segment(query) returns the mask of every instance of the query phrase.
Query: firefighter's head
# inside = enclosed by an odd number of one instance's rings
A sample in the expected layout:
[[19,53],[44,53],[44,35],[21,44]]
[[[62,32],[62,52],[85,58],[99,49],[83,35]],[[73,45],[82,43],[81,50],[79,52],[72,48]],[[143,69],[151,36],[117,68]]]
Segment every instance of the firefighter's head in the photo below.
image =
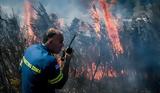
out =
[[59,53],[64,45],[63,42],[63,35],[61,31],[57,29],[51,28],[44,34],[43,40],[43,44],[44,43],[47,48],[48,46],[48,48],[51,52],[56,54]]

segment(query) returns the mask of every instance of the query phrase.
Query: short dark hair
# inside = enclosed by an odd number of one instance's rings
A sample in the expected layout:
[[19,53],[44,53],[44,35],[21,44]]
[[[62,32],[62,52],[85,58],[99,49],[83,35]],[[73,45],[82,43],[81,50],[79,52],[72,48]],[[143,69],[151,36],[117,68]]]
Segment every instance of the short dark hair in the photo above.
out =
[[60,31],[59,30],[54,28],[49,28],[51,29],[47,29],[49,30],[45,32],[43,36],[43,43],[46,43],[48,40],[49,39],[53,37],[55,35],[60,33]]

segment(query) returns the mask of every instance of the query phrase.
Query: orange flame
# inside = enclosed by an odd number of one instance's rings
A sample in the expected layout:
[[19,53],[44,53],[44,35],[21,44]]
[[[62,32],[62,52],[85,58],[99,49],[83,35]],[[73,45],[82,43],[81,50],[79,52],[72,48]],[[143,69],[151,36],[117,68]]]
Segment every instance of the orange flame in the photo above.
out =
[[105,0],[99,0],[100,6],[103,10],[104,17],[105,21],[106,28],[108,33],[109,38],[111,41],[114,51],[116,54],[120,54],[124,52],[124,51],[120,42],[120,40],[118,30],[117,24],[114,18],[110,12],[109,10],[111,6],[111,5],[115,3],[115,0],[112,0],[111,3],[111,4],[106,3]]
[[[121,73],[118,74],[118,72],[112,68],[113,67],[106,69],[108,68],[103,67],[105,66],[101,64],[98,66],[94,63],[93,62],[90,66],[88,63],[87,68],[86,70],[87,70],[85,73],[86,77],[87,78],[91,80],[94,80],[92,79],[96,80],[100,80],[105,77],[114,78],[115,78],[119,75],[125,75],[127,74],[123,74],[125,73],[123,70],[123,73]],[[84,70],[84,69],[83,67],[83,71],[86,71]]]
[[33,31],[32,26],[32,20],[35,19],[36,19],[36,15],[33,8],[32,9],[32,5],[30,1],[28,0],[26,0],[24,4],[24,24],[27,28],[28,33],[27,31],[27,37],[29,37],[28,40],[29,45],[30,44],[37,39],[36,38],[36,37]]
[[113,77],[117,77],[117,72],[112,68],[110,68],[107,72],[107,76],[113,78]]
[[96,32],[98,37],[101,35],[99,35],[100,31],[100,19],[99,12],[97,10],[95,5],[93,3],[93,6],[91,10],[91,16],[93,20],[94,24],[94,28]]
[[25,9],[24,16],[24,24],[28,26],[28,34],[31,36],[35,35],[34,34],[32,30],[31,24],[31,20],[33,11],[32,12],[32,7],[31,3],[27,0],[26,2],[25,0],[25,6],[24,4]]
[[[95,63],[92,63],[92,69],[94,69],[93,73],[94,77],[92,77],[96,80],[99,80],[103,78],[103,69],[102,68],[104,67],[100,66],[98,68]],[[94,74],[95,72],[95,76]],[[97,68],[97,71],[96,69]]]
[[90,63],[92,64],[88,64],[85,66],[80,67],[82,68],[72,68],[70,69],[71,73],[71,75],[72,75],[77,78],[77,77],[81,77],[82,75],[86,78],[90,80],[101,80],[106,77],[110,78],[114,78],[127,76],[127,75],[126,71],[122,70],[119,72],[116,71],[112,66],[107,68],[104,68],[106,67],[102,64],[97,65],[94,63]]

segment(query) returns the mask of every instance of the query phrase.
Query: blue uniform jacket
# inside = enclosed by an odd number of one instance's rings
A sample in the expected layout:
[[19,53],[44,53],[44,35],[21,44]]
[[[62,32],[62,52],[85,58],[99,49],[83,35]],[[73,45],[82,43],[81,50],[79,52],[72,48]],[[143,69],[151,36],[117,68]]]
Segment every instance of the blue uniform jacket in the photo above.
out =
[[[64,84],[66,80],[65,79],[62,72],[61,72],[59,64],[57,62],[55,57],[49,52],[48,48],[44,46],[41,44],[35,44],[26,49],[25,53],[24,51],[24,56],[23,56],[28,63],[26,64],[31,64],[32,66],[25,65],[24,61],[21,67],[22,83],[22,93],[55,93],[55,88],[61,88]],[[33,66],[40,70],[40,73],[35,72],[32,68],[33,68]]]

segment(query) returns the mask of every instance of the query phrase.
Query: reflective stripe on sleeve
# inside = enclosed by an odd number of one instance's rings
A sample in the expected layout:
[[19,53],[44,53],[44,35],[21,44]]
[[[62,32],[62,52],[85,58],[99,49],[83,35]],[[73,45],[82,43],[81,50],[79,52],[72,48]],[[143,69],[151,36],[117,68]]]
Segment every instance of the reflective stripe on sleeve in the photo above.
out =
[[48,80],[48,83],[53,84],[57,83],[63,78],[63,74],[61,70],[60,73],[56,78],[55,78],[51,80]]

